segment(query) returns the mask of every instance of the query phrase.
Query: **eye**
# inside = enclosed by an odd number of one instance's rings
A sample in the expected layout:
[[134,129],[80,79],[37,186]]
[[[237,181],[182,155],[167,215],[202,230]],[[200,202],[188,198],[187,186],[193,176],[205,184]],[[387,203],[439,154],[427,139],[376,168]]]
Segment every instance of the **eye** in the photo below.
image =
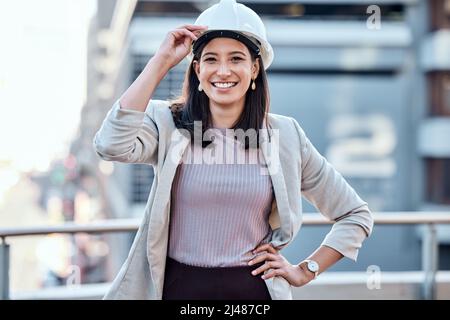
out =
[[238,61],[245,60],[243,59],[240,57],[235,56],[237,57],[232,57],[232,61]]
[[209,57],[211,58],[207,58],[203,60],[209,62],[211,61],[215,61],[215,58]]

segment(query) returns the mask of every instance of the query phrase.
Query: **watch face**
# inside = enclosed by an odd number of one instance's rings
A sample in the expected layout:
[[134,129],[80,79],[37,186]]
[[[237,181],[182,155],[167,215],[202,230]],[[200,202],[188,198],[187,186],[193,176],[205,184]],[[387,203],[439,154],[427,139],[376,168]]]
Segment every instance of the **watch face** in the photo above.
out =
[[317,263],[318,262],[312,261],[308,261],[307,268],[308,266],[308,268],[311,272],[315,272],[319,271],[319,267]]

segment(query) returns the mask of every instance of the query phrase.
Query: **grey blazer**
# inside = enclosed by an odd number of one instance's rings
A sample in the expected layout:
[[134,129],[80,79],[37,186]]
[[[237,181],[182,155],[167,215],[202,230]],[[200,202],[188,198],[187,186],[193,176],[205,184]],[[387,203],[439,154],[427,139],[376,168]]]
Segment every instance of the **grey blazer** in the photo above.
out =
[[[120,108],[118,99],[105,118],[93,141],[94,147],[99,156],[104,160],[130,163],[145,163],[153,166],[155,174],[142,222],[135,238],[128,256],[104,299],[162,299],[162,293],[168,240],[170,209],[170,196],[172,184],[176,170],[189,141],[175,126],[168,102],[160,100],[151,100],[145,112]],[[271,244],[279,249],[291,244],[302,224],[302,195],[310,202],[327,218],[335,223],[321,244],[333,248],[349,258],[355,260],[364,239],[372,233],[373,219],[367,205],[344,179],[313,146],[296,120],[290,117],[269,113],[268,118],[274,133],[270,140],[262,130],[261,150],[267,164],[275,195],[269,220],[273,232]],[[272,299],[292,299],[291,286],[283,277],[278,276],[265,281]]]

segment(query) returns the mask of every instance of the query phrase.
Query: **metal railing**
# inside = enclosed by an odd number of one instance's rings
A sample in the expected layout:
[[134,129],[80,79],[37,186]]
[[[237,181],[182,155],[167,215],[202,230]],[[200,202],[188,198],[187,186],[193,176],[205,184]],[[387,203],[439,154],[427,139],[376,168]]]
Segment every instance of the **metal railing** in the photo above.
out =
[[[0,228],[0,299],[9,299],[10,295],[9,285],[10,251],[10,246],[7,242],[7,238],[15,237],[45,235],[51,234],[102,233],[130,232],[137,231],[140,224],[141,219],[116,219],[112,220],[103,220],[87,224],[66,223],[58,226],[48,226],[5,228]],[[438,267],[438,245],[436,224],[450,224],[450,213],[424,212],[385,212],[381,213],[374,213],[374,221],[376,225],[426,225],[422,243],[422,268],[425,275],[425,280],[422,287],[422,299],[435,299],[435,294],[436,284],[435,280]],[[323,225],[332,223],[316,213],[312,214],[304,214],[303,225]]]

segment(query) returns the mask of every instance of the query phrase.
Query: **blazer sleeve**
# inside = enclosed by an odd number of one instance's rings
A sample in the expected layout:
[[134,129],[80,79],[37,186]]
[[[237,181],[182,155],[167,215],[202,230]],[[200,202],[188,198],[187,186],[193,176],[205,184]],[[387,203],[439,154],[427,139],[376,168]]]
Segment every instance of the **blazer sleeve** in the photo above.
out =
[[370,236],[373,228],[373,218],[367,203],[362,200],[351,186],[346,181],[343,177],[316,149],[312,144],[296,120],[292,119],[300,137],[301,151],[301,169],[302,173],[301,186],[302,195],[319,210],[322,215],[334,222],[332,229],[325,238],[322,244],[330,247],[338,251],[346,257],[356,261],[359,250],[366,237]]
[[93,145],[96,152],[102,159],[109,161],[115,161],[127,163],[144,163],[156,165],[157,159],[158,139],[159,135],[157,126],[151,116],[154,114],[155,108],[158,104],[164,102],[157,100],[150,100],[145,112],[135,110],[123,109],[120,106],[120,100],[117,100],[107,114],[100,128],[93,138]]

